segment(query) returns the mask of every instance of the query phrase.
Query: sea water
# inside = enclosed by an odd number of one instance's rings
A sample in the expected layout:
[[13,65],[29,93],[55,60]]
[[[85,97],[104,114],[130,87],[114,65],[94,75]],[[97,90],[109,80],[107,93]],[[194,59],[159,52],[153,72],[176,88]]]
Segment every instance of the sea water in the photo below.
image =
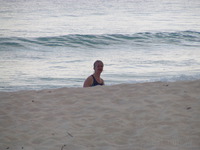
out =
[[84,80],[93,73],[93,64],[95,60],[102,60],[104,63],[104,70],[101,77],[105,80],[106,85],[111,85],[125,83],[152,82],[153,81],[168,81],[191,80],[200,79],[200,0],[167,0],[163,1],[159,0],[91,0],[33,0],[29,1],[23,0],[0,0],[0,91],[34,90],[67,87],[82,87]]

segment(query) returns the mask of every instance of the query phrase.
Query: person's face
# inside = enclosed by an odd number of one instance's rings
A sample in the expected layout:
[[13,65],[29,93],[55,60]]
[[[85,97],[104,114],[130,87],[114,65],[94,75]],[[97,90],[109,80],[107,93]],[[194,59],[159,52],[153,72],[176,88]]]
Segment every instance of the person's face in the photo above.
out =
[[97,62],[99,63],[96,63],[95,68],[94,67],[95,72],[101,73],[103,70],[103,64],[101,62]]

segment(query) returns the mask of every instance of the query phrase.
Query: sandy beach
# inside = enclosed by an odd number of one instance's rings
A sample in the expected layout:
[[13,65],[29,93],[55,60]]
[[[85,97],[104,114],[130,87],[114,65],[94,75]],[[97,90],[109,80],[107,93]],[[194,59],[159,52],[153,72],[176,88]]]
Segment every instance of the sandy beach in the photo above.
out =
[[200,80],[194,81],[141,83],[135,84],[124,84],[109,86],[86,88],[66,88],[36,91],[0,92],[0,150],[68,150],[200,150]]

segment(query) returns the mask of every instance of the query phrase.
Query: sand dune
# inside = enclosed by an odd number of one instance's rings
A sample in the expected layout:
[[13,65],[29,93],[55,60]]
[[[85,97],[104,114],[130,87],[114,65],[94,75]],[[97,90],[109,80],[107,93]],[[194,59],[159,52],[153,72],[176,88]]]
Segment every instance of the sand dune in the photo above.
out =
[[0,92],[0,150],[20,150],[22,149],[27,150],[200,150],[200,80],[199,81],[166,83],[162,82],[149,83],[129,84],[88,88],[66,88],[50,90],[32,91],[6,92]]

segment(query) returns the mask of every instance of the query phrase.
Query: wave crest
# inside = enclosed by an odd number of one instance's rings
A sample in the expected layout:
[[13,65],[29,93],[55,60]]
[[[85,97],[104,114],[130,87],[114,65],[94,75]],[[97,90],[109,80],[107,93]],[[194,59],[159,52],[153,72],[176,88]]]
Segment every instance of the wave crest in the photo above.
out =
[[107,46],[128,44],[129,45],[139,45],[137,44],[144,45],[149,43],[156,44],[162,44],[160,43],[168,44],[172,44],[188,46],[195,46],[200,45],[200,32],[190,31],[183,31],[181,32],[160,32],[154,33],[148,32],[144,32],[132,34],[110,34],[90,35],[86,35],[76,34],[61,36],[49,37],[27,38],[14,37],[8,38],[0,38],[0,45],[6,47],[8,46],[13,47],[17,47],[38,46],[47,46],[51,47],[56,46],[56,47],[60,46],[69,47],[82,47],[99,48]]

